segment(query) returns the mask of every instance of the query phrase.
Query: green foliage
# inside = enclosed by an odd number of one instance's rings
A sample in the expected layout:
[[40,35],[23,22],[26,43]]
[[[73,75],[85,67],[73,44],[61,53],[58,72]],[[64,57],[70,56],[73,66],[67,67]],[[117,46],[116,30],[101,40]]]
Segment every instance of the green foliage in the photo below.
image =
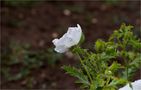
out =
[[85,9],[85,7],[76,5],[75,5],[72,7],[70,6],[66,8],[68,9],[72,12],[77,13],[83,13]]
[[111,5],[115,5],[121,2],[118,0],[104,0],[105,2],[106,3]]
[[105,46],[105,42],[101,40],[97,40],[95,44],[95,50],[98,52],[100,52],[104,50],[106,45]]
[[[141,47],[141,43],[140,39],[136,39],[138,38],[133,34],[131,30],[134,27],[132,26],[127,26],[124,24],[122,24],[119,30],[114,31],[114,33],[112,34],[107,42],[100,39],[96,41],[93,52],[87,49],[82,49],[82,48],[78,46],[74,47],[73,52],[79,56],[80,61],[80,65],[79,69],[75,68],[76,67],[64,66],[64,70],[69,74],[74,77],[78,78],[80,84],[81,83],[82,84],[82,88],[92,90],[116,90],[127,83],[129,83],[136,70],[141,67],[141,52],[140,54]],[[123,63],[118,62],[120,57]]]
[[86,87],[91,84],[89,83],[88,78],[81,70],[74,68],[76,67],[65,66],[62,68],[66,71],[69,71],[67,73],[71,75],[72,76],[76,77],[80,80],[77,81],[77,83],[82,83],[84,88],[85,87]]
[[[49,48],[47,51],[47,53],[45,57],[43,57],[48,59],[47,63],[48,61],[48,64],[53,66],[54,65],[57,63],[58,59],[61,59],[62,58],[62,54],[61,54],[54,52],[53,48]],[[44,55],[44,52],[42,52],[42,55]]]
[[[9,5],[10,6],[30,6],[34,4],[34,3],[38,1],[39,0],[4,0],[5,4]],[[43,1],[45,0],[41,0]]]
[[30,46],[28,45],[23,45],[16,43],[11,43],[9,48],[6,52],[2,52],[1,59],[1,66],[2,68],[0,70],[3,77],[4,75],[4,78],[8,81],[14,80],[18,80],[24,78],[28,75],[31,74],[32,70],[40,68],[40,67],[45,65],[46,64],[51,65],[49,66],[54,66],[59,59],[63,56],[60,54],[55,53],[52,48],[50,48],[43,50],[36,51],[30,50]]
[[8,19],[6,22],[6,24],[8,27],[15,28],[19,27],[23,24],[22,20],[15,18],[10,18],[12,19]]

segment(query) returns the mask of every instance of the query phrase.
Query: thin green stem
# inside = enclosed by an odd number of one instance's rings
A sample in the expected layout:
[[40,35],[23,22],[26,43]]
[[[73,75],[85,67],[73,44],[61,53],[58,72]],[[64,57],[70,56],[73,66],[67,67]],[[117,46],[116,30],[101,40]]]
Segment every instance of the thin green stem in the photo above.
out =
[[91,77],[89,72],[83,61],[80,56],[78,52],[76,52],[76,55],[78,55],[80,62],[84,68],[88,76],[88,79],[89,77],[91,84],[93,82],[92,77]]
[[86,67],[82,60],[81,59],[80,57],[80,61],[84,68],[92,84],[92,79],[89,72]]
[[126,60],[126,77],[128,81],[128,60],[124,59]]
[[79,56],[80,62],[84,68],[88,76],[88,79],[89,77],[91,84],[92,82],[93,81],[91,76],[90,75],[90,74],[85,65],[83,62],[83,61],[78,53],[75,53]]
[[111,78],[109,76],[107,79],[106,85],[110,84],[109,83]]
[[[126,68],[126,78],[128,81],[128,63],[129,63],[127,59],[126,60],[126,56],[124,57],[123,55],[125,63],[126,65],[125,64]],[[123,47],[123,51],[126,51],[126,44],[124,44]]]

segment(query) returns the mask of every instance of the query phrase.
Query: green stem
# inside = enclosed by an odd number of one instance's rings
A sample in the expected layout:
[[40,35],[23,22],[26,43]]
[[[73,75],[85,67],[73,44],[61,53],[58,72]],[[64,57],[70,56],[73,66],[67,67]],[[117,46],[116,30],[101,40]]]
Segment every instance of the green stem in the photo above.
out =
[[126,60],[126,77],[128,81],[128,60],[124,59]]
[[92,83],[92,79],[89,72],[86,67],[82,60],[81,59],[80,57],[80,61],[84,68],[89,78],[91,83]]
[[111,78],[109,76],[107,79],[106,85],[108,85],[108,83],[109,83]]
[[[125,57],[123,55],[125,63],[126,65],[125,64],[126,68],[126,78],[128,81],[128,63],[129,63],[127,59],[126,58],[126,54]],[[123,47],[123,51],[126,51],[126,44],[124,44]]]
[[[78,52],[74,52],[77,53],[75,54],[79,56],[80,62],[84,68],[88,76],[88,79],[89,77],[91,84],[93,82],[92,77],[91,77],[89,72],[86,67],[82,59],[81,58],[81,57]],[[77,47],[79,47],[78,45]]]

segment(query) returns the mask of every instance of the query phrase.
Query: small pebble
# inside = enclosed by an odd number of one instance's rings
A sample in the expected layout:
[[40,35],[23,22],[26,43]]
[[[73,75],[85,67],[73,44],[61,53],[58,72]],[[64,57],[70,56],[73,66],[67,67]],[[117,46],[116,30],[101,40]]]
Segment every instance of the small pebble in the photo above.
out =
[[67,9],[66,9],[63,11],[64,15],[69,16],[71,15],[71,11]]
[[136,24],[139,25],[141,24],[141,19],[136,19]]
[[45,42],[44,40],[40,40],[39,42],[39,46],[42,47],[44,46]]
[[69,58],[73,58],[74,56],[72,52],[66,52],[65,55]]
[[97,18],[93,18],[91,22],[94,24],[96,24],[98,22]]
[[107,10],[107,6],[105,5],[101,5],[100,9],[103,11]]
[[48,88],[46,87],[48,86],[44,83],[43,85],[42,83],[42,89]]
[[54,32],[53,34],[52,32],[52,37],[54,38],[58,37],[58,33]]
[[19,13],[18,17],[21,19],[25,18],[23,17],[25,16],[21,13]]
[[56,87],[57,83],[56,85],[56,82],[52,82],[51,85],[51,86]]

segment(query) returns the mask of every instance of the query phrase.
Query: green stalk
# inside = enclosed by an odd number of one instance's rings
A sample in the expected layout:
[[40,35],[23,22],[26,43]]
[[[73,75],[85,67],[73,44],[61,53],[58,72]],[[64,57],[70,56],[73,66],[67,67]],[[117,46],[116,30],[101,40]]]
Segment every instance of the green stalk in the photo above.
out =
[[90,79],[90,85],[93,81],[88,70],[87,69],[80,56],[78,53],[75,53],[79,56],[80,62],[84,68],[87,74],[89,79]]
[[92,79],[89,72],[88,71],[85,65],[81,59],[80,60],[80,61],[84,68],[89,78],[91,83],[92,83]]

